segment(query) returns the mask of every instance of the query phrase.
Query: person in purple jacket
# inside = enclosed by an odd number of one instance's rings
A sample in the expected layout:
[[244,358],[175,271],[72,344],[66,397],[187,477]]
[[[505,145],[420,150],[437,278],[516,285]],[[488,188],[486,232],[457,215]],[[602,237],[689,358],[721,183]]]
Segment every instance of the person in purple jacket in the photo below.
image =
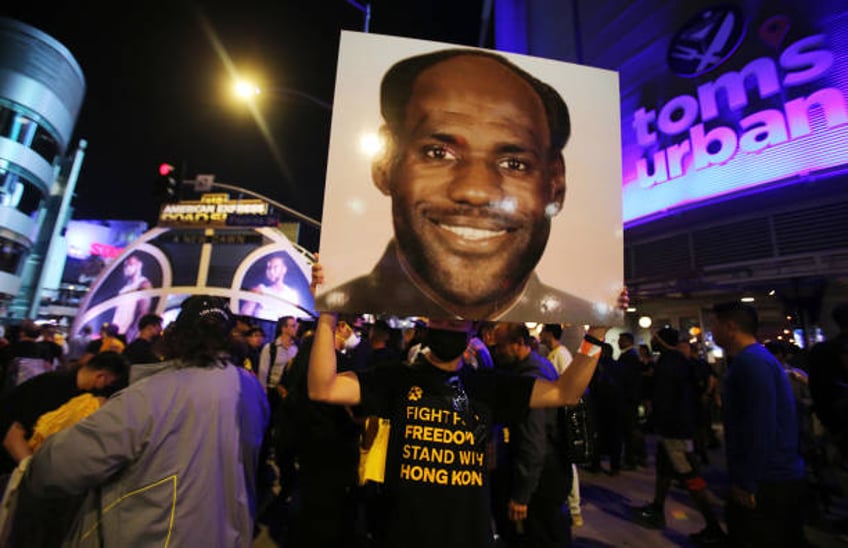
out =
[[779,362],[756,338],[758,316],[754,308],[738,301],[714,305],[713,335],[715,342],[724,349],[730,361],[725,383],[724,410],[727,462],[730,481],[730,497],[727,507],[728,532],[733,546],[789,547],[806,545],[803,534],[804,465],[799,453],[799,439],[794,400],[788,380]]

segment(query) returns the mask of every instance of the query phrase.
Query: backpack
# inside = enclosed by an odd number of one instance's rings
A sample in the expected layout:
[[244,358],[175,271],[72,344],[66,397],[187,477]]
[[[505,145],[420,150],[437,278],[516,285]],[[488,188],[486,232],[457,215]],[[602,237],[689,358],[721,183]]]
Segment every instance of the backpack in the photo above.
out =
[[590,464],[595,451],[596,433],[592,423],[589,407],[585,400],[581,398],[576,405],[557,408],[557,428],[563,455],[568,464]]

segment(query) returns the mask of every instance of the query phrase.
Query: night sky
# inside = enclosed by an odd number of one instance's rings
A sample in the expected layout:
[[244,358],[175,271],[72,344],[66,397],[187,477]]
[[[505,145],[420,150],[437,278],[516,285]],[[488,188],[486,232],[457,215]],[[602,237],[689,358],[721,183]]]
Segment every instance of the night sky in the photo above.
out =
[[[331,113],[304,100],[269,91],[259,104],[292,178],[285,178],[245,105],[238,105],[229,94],[227,72],[203,30],[201,18],[208,20],[236,67],[262,75],[265,88],[291,88],[332,103],[340,30],[362,30],[363,14],[345,0],[278,0],[274,2],[145,2],[107,3],[85,0],[78,2],[8,2],[0,14],[25,22],[55,37],[70,50],[81,66],[87,81],[87,92],[71,143],[85,138],[89,145],[73,202],[75,219],[137,219],[153,222],[158,208],[150,192],[160,162],[183,163],[187,179],[198,173],[213,173],[219,181],[241,186],[270,197],[320,220]],[[374,1],[370,32],[475,46],[478,41],[482,0]]]

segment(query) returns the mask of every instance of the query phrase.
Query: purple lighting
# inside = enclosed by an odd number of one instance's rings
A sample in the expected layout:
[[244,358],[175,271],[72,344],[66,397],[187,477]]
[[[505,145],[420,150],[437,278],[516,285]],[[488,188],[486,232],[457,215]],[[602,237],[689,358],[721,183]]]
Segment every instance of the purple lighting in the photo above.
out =
[[848,110],[846,98],[847,83],[845,54],[837,48],[828,47],[826,34],[817,34],[802,38],[787,46],[778,56],[753,59],[737,71],[728,71],[696,87],[691,94],[681,94],[653,107],[641,105],[623,118],[623,203],[625,224],[634,225],[668,212],[759,186],[848,164]]

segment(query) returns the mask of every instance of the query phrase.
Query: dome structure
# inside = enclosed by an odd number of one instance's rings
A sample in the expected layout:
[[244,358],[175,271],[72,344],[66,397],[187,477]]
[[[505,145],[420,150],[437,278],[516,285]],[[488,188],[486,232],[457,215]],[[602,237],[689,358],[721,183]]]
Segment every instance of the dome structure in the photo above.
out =
[[115,324],[129,341],[136,337],[138,319],[146,313],[161,314],[166,324],[176,318],[183,300],[193,294],[208,294],[228,298],[233,313],[269,321],[288,315],[300,318],[314,316],[314,301],[309,288],[313,258],[305,249],[293,243],[279,230],[273,227],[216,228],[190,227],[157,227],[148,231],[126,248],[96,279],[82,304],[71,332],[76,335],[87,324],[96,334],[104,323]]

